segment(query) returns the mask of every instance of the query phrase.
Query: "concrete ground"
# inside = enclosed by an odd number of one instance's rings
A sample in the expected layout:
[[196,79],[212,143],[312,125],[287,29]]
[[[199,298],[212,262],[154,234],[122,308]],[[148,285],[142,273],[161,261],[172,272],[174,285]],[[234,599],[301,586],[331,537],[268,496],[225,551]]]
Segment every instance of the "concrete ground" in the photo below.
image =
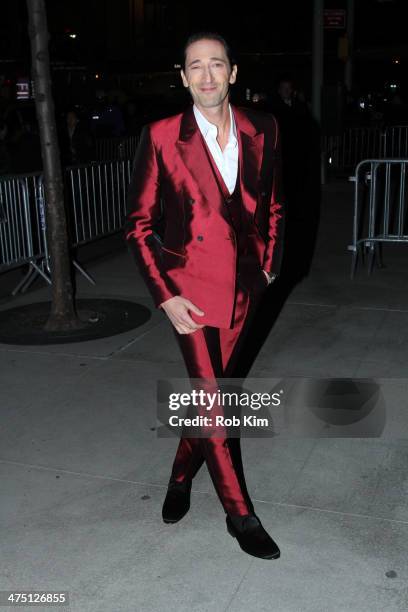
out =
[[[261,521],[282,549],[280,560],[266,561],[245,555],[226,531],[224,514],[204,465],[194,481],[190,513],[177,525],[164,525],[160,514],[177,441],[156,437],[155,396],[157,378],[185,376],[185,370],[169,325],[162,314],[153,308],[151,320],[135,330],[117,336],[75,344],[40,346],[0,345],[1,373],[1,422],[0,435],[1,507],[0,590],[45,590],[69,592],[70,605],[60,609],[81,612],[185,611],[242,612],[247,610],[289,612],[387,612],[408,610],[408,462],[406,381],[408,334],[408,297],[406,267],[408,252],[403,246],[386,248],[384,269],[376,269],[370,279],[361,267],[354,282],[349,279],[352,196],[350,184],[333,182],[325,187],[318,247],[310,275],[293,289],[250,372],[250,377],[352,377],[385,379],[393,406],[388,436],[377,438],[275,438],[241,440],[248,487]],[[116,249],[110,256],[90,261],[87,267],[97,281],[95,288],[79,278],[80,297],[115,297],[153,305],[135,267],[126,250]],[[48,289],[39,285],[22,297],[2,299],[1,308],[48,299]]]

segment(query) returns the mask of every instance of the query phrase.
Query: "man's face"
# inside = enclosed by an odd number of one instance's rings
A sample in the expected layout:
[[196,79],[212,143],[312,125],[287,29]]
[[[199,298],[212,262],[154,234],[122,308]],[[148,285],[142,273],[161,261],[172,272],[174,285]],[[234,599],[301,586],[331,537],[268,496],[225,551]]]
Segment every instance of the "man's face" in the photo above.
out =
[[219,106],[228,95],[229,85],[235,83],[237,70],[236,64],[231,68],[230,64],[223,45],[219,41],[203,39],[193,43],[187,48],[185,67],[185,71],[181,70],[181,74],[184,86],[188,87],[194,102],[198,108],[210,108]]

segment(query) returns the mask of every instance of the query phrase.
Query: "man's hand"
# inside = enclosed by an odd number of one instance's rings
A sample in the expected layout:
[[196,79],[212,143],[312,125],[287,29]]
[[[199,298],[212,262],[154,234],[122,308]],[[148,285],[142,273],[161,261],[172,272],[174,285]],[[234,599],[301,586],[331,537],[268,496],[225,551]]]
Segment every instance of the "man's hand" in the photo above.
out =
[[189,334],[205,326],[195,323],[189,314],[189,310],[199,316],[203,316],[204,312],[202,311],[189,300],[180,296],[176,296],[160,304],[160,306],[165,312],[176,329],[179,334]]

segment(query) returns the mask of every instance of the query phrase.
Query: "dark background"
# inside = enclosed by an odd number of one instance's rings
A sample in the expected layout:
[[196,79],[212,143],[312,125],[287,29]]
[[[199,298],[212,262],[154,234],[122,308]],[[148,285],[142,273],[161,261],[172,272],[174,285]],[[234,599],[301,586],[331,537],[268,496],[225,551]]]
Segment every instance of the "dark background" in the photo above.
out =
[[[132,99],[137,101],[142,121],[183,108],[188,99],[182,87],[177,66],[180,62],[182,43],[191,32],[208,29],[218,31],[227,38],[235,52],[239,67],[239,78],[233,94],[236,102],[241,102],[248,88],[253,92],[269,92],[274,89],[277,77],[289,73],[310,104],[311,94],[311,64],[313,0],[273,2],[253,0],[240,6],[235,2],[207,0],[201,3],[186,0],[48,0],[47,5],[55,99],[59,110],[76,105],[91,109],[100,91],[121,100]],[[373,114],[367,115],[368,106],[381,113],[396,93],[405,101],[407,90],[407,73],[408,49],[404,11],[406,3],[402,0],[355,0],[354,84],[347,100],[344,88],[344,62],[338,54],[339,37],[344,35],[344,30],[325,30],[323,109],[323,129],[327,132],[338,131],[352,121],[363,124],[373,121]],[[4,0],[1,4],[0,33],[0,88],[2,99],[13,97],[17,79],[30,79],[30,63],[25,0]],[[346,8],[346,0],[326,0],[325,8]],[[358,117],[345,115],[346,106],[362,111]]]

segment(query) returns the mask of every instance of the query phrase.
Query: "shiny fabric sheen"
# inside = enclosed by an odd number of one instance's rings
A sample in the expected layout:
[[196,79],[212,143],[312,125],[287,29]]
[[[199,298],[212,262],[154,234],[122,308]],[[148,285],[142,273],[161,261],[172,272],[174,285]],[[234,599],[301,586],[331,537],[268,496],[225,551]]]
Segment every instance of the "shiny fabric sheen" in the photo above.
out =
[[[235,243],[231,238],[231,223],[225,203],[202,143],[202,137],[191,107],[184,113],[152,123],[144,128],[136,156],[128,197],[129,212],[125,226],[125,236],[137,260],[139,267],[157,306],[176,295],[182,295],[204,310],[204,317],[200,317],[200,323],[221,328],[232,328],[235,294],[237,253]],[[280,178],[280,151],[277,125],[273,116],[261,114],[232,106],[236,124],[239,149],[239,185],[244,209],[253,220],[256,228],[252,237],[259,266],[270,272],[278,272],[280,267],[284,212]],[[162,260],[152,246],[153,231],[163,212],[165,219]]]
[[[233,376],[233,370],[258,302],[267,284],[262,268],[269,272],[278,272],[281,264],[284,210],[280,178],[280,151],[277,124],[273,116],[233,107],[239,150],[238,178],[232,199],[206,146],[191,107],[184,113],[158,121],[144,128],[136,156],[128,197],[129,211],[125,227],[125,236],[138,261],[139,267],[157,306],[176,295],[183,295],[205,312],[204,317],[190,316],[206,326],[191,334],[181,335],[174,330],[190,377],[216,387],[219,379]],[[254,510],[247,490],[243,471],[239,438],[229,438],[220,431],[221,435],[201,438],[181,438],[173,465],[171,480],[181,482],[193,478],[202,464],[206,463],[217,493],[226,512],[231,515],[248,515]],[[164,213],[165,227],[162,249],[156,249],[152,240],[155,226]]]
[[[181,437],[173,464],[171,479],[182,483],[193,478],[205,461],[215,489],[226,513],[233,515],[246,515],[254,512],[253,504],[248,493],[244,475],[239,438],[222,437],[218,431],[215,437],[191,438]],[[212,391],[219,387],[217,379],[231,376],[243,342],[246,336],[261,293],[250,295],[244,288],[237,288],[236,305],[234,313],[234,324],[232,329],[221,329],[205,327],[191,334],[181,335],[176,333],[177,340],[181,349],[190,378],[195,379],[201,378],[205,382],[204,386],[212,383]],[[214,407],[210,415],[222,414],[222,407]],[[204,408],[196,407],[197,414],[207,414]]]
[[[237,282],[232,329],[221,329],[206,327],[191,334],[182,335],[176,334],[190,378],[201,381],[199,386],[209,392],[216,392],[219,387],[218,379],[232,376],[239,353],[247,333],[259,299],[266,285],[258,260],[251,251],[251,242],[248,238],[248,228],[251,221],[245,221],[246,216],[242,204],[239,181],[231,197],[211,154],[208,150],[209,162],[215,174],[219,187],[225,198],[225,202],[236,236],[238,260],[237,265]],[[239,438],[227,438],[227,431],[214,427],[202,427],[202,434],[207,437],[195,438],[181,437],[173,465],[171,479],[177,482],[187,482],[192,479],[205,461],[215,488],[226,513],[235,516],[242,516],[255,512],[247,490],[242,462]],[[215,404],[210,413],[214,423],[216,415],[224,415],[224,410],[222,406]],[[204,416],[209,414],[204,407],[198,406],[195,413]],[[196,416],[190,411],[188,416]]]

